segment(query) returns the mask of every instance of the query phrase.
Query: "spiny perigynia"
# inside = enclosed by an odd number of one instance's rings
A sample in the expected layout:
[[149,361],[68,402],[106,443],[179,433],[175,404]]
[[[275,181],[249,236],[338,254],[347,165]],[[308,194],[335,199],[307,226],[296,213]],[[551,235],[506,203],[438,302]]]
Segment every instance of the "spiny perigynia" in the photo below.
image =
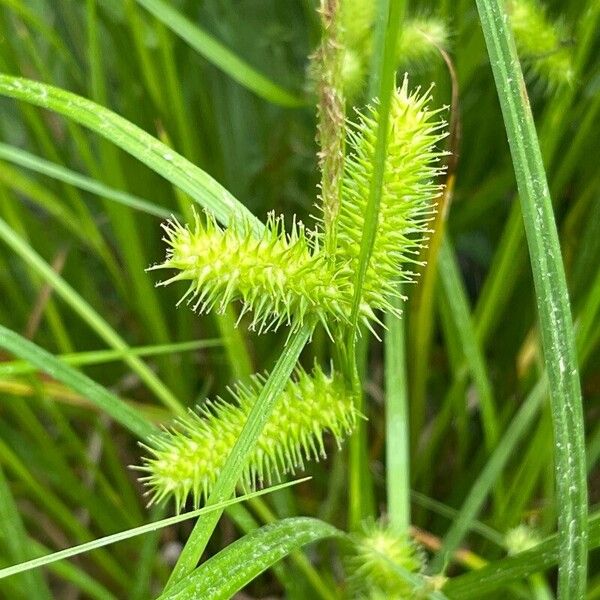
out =
[[564,25],[561,21],[553,22],[549,19],[545,6],[536,0],[507,0],[507,10],[514,35],[519,56],[531,74],[535,75],[550,88],[563,84],[572,84],[574,77],[573,60],[572,51]]
[[[191,281],[184,298],[197,312],[223,311],[228,303],[238,299],[242,304],[242,314],[252,313],[251,328],[263,332],[286,324],[295,328],[310,316],[321,320],[326,327],[333,322],[349,323],[354,285],[373,168],[372,160],[377,130],[378,113],[375,105],[359,115],[357,123],[348,125],[347,154],[344,165],[341,205],[337,218],[327,229],[306,230],[302,224],[294,221],[290,233],[285,233],[283,219],[270,215],[262,234],[257,235],[249,223],[237,222],[223,230],[209,213],[205,224],[198,216],[192,226],[184,226],[175,221],[165,225],[169,247],[166,261],[153,269],[175,269],[180,272],[161,284],[182,280]],[[360,318],[367,325],[377,319],[375,310],[394,311],[391,300],[397,289],[397,283],[414,279],[409,266],[415,262],[428,234],[428,224],[435,210],[435,200],[442,188],[434,181],[441,171],[439,161],[442,154],[435,146],[444,136],[445,123],[439,116],[440,110],[429,109],[430,93],[409,92],[406,77],[393,96],[389,126],[390,130],[378,229],[360,304]],[[332,255],[326,249],[331,247],[326,236],[335,234],[335,248]]]
[[397,57],[398,63],[403,65],[425,63],[429,66],[432,60],[440,55],[440,50],[446,50],[448,45],[449,33],[445,22],[439,18],[431,17],[415,17],[407,20],[402,28],[397,49]]
[[180,302],[185,300],[197,313],[207,313],[214,309],[222,313],[229,302],[240,300],[242,304],[241,316],[250,311],[253,318],[250,328],[263,332],[276,329],[283,323],[294,326],[303,322],[310,312],[325,322],[331,318],[344,319],[350,299],[349,283],[341,279],[336,272],[328,269],[324,254],[319,251],[318,239],[313,232],[307,232],[303,224],[294,222],[291,233],[287,234],[284,229],[283,219],[270,214],[262,234],[258,238],[249,224],[244,223],[222,230],[211,214],[207,214],[206,224],[196,215],[194,226],[189,227],[172,220],[164,225],[168,246],[167,261],[151,269],[175,269],[179,271],[175,276],[159,284],[164,285],[180,280],[190,280],[190,286]]
[[[227,402],[220,398],[210,401],[176,421],[174,426],[151,440],[146,448],[150,455],[138,469],[146,473],[142,479],[150,488],[151,504],[172,497],[179,511],[190,496],[195,506],[208,496],[247,419],[249,413],[265,382],[265,376],[253,376],[247,384],[238,384],[230,391],[235,402]],[[325,456],[324,433],[329,431],[338,443],[354,429],[358,415],[352,398],[339,375],[328,376],[316,366],[310,375],[298,367],[293,381],[288,383],[250,455],[240,484],[246,489],[252,489],[259,482],[277,480],[284,474],[304,468],[304,461]]]
[[[436,149],[436,144],[447,135],[443,131],[446,123],[438,117],[442,109],[432,110],[428,106],[431,99],[430,91],[419,96],[419,90],[409,93],[407,77],[393,96],[389,122],[389,138],[379,213],[379,221],[373,249],[363,288],[363,305],[386,311],[395,311],[390,300],[397,292],[397,283],[414,279],[411,267],[416,261],[429,233],[429,223],[435,211],[435,200],[442,188],[434,181],[441,172],[439,161],[444,154]],[[337,245],[336,260],[340,268],[345,270],[350,278],[358,269],[360,246],[371,182],[374,174],[373,155],[376,141],[378,116],[377,105],[358,115],[358,122],[351,126],[348,136],[342,195],[342,203],[337,226]]]
[[380,522],[370,522],[363,524],[361,530],[351,535],[352,545],[351,553],[347,560],[347,566],[350,572],[349,580],[352,598],[376,600],[403,600],[415,597],[418,589],[425,586],[425,580],[421,577],[425,566],[425,555],[421,547],[404,534],[398,534],[388,526]]

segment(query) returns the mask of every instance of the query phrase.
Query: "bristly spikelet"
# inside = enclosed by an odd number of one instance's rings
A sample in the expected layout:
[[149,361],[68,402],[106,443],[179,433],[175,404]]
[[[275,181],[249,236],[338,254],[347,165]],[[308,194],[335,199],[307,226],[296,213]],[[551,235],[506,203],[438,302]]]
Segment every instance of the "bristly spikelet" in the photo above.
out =
[[250,328],[263,332],[276,329],[283,324],[299,326],[310,313],[326,323],[332,319],[346,320],[351,299],[350,284],[338,277],[319,250],[317,236],[307,231],[301,223],[294,222],[291,233],[286,234],[282,219],[269,215],[265,229],[258,237],[249,224],[240,223],[223,230],[210,213],[205,224],[196,214],[194,226],[189,227],[172,220],[163,226],[167,234],[165,241],[169,244],[166,261],[151,269],[177,269],[179,273],[158,285],[166,285],[174,281],[188,280],[192,283],[180,302],[185,300],[197,313],[222,312],[231,301],[240,300],[242,304],[241,316],[250,311],[253,318]]
[[[442,188],[433,181],[442,172],[438,162],[444,154],[436,149],[436,145],[446,134],[442,131],[446,123],[438,117],[441,110],[429,110],[430,92],[419,95],[419,89],[409,94],[407,78],[393,96],[389,125],[389,138],[377,232],[370,262],[364,283],[362,304],[374,309],[397,312],[391,304],[391,299],[397,292],[397,282],[414,280],[410,268],[418,259],[419,252],[425,242],[429,232],[428,225],[435,211],[435,200]],[[337,233],[338,247],[336,257],[339,265],[345,265],[345,270],[351,274],[357,272],[364,220],[373,171],[373,156],[377,133],[378,107],[369,107],[365,113],[358,113],[358,124],[351,125],[348,137],[341,205]]]
[[425,555],[421,547],[405,535],[398,534],[380,522],[363,524],[362,530],[352,536],[352,549],[347,561],[351,598],[402,600],[414,598],[428,585],[422,574],[425,566]]
[[375,0],[341,0],[340,5],[340,22],[342,30],[343,41],[346,46],[356,50],[366,52],[370,41],[371,30],[375,16]]
[[574,76],[572,51],[568,43],[568,36],[561,22],[551,22],[546,13],[545,7],[536,0],[507,0],[507,9],[519,56],[531,74],[535,75],[551,89],[559,85],[572,83]]
[[[253,314],[250,328],[263,332],[287,325],[294,330],[308,319],[318,318],[328,331],[331,325],[349,323],[365,217],[373,171],[373,154],[377,133],[377,106],[358,114],[358,123],[348,125],[347,145],[348,152],[344,160],[340,207],[337,216],[327,227],[319,226],[312,232],[294,220],[290,233],[286,233],[282,219],[271,214],[262,233],[258,235],[249,222],[236,221],[223,230],[209,212],[205,223],[196,215],[194,224],[184,226],[173,220],[164,225],[168,247],[166,261],[151,269],[174,269],[180,272],[158,285],[184,280],[192,282],[182,299],[200,314],[212,311],[223,312],[228,304],[236,300],[242,303],[240,318],[247,313]],[[445,153],[436,150],[436,144],[446,135],[442,130],[446,123],[438,117],[440,110],[429,109],[430,93],[409,92],[407,78],[393,96],[389,125],[390,129],[379,215],[379,224],[359,306],[361,322],[370,327],[373,321],[377,322],[376,310],[400,312],[392,303],[399,282],[414,280],[409,266],[415,263],[429,233],[428,224],[435,211],[435,200],[442,188],[433,181],[442,171],[438,162]],[[327,221],[327,208],[322,205],[323,221]]]
[[513,555],[528,550],[542,542],[540,534],[536,530],[529,526],[524,524],[521,524],[505,533],[504,544],[509,555]]
[[[235,402],[227,402],[220,398],[210,401],[176,421],[173,427],[151,440],[146,447],[150,455],[138,469],[148,474],[141,479],[150,487],[151,504],[173,497],[177,510],[182,509],[187,499],[191,498],[195,506],[208,496],[247,419],[248,415],[266,380],[264,376],[255,376],[246,384],[239,384],[230,390]],[[250,455],[240,484],[246,489],[253,489],[257,483],[277,481],[282,475],[304,468],[304,461],[325,456],[323,436],[328,431],[333,435],[338,445],[355,427],[358,415],[350,392],[346,390],[340,375],[327,376],[320,368],[316,367],[310,375],[301,369],[297,370],[293,381],[289,382],[278,400],[275,408]]]
[[435,17],[407,19],[402,28],[397,48],[397,63],[403,65],[410,64],[417,65],[422,63],[429,65],[440,53],[440,49],[447,49],[449,36],[447,27],[444,21]]

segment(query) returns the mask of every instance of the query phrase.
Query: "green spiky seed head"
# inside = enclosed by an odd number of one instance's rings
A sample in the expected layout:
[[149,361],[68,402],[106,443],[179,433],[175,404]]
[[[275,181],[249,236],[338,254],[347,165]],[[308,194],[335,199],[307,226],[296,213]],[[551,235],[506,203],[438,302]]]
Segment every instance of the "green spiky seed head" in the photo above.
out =
[[449,36],[447,27],[444,21],[435,17],[419,18],[408,19],[403,27],[398,41],[397,52],[397,62],[402,65],[411,64],[428,63],[439,55],[439,49],[447,49]]
[[571,48],[567,42],[568,36],[562,23],[558,22],[553,22],[549,19],[544,6],[536,0],[507,0],[507,9],[512,27],[519,56],[532,75],[536,76],[551,88],[564,84],[571,84],[574,78],[573,59]]
[[507,532],[505,536],[505,546],[509,555],[517,554],[517,553],[525,551],[537,545],[541,542],[541,538],[538,532],[534,529],[524,524],[521,524]]
[[222,230],[210,213],[204,223],[197,214],[193,226],[182,225],[173,220],[163,225],[167,235],[165,239],[169,246],[166,261],[151,269],[174,269],[178,271],[176,275],[157,285],[166,285],[178,280],[186,280],[192,282],[180,302],[184,301],[200,314],[216,311],[221,314],[228,304],[236,300],[242,303],[241,317],[247,312],[253,314],[250,329],[262,332],[276,329],[284,323],[295,327],[303,323],[309,314],[326,321],[331,318],[344,320],[349,311],[350,293],[349,283],[341,280],[336,272],[331,270],[318,246],[318,238],[311,232],[307,232],[302,223],[294,222],[291,233],[284,232],[283,219],[270,214],[263,232],[258,238],[248,222]]
[[[362,530],[352,537],[353,547],[352,554],[348,561],[348,568],[350,572],[350,586],[353,597],[374,599],[384,598],[395,600],[415,598],[421,589],[426,585],[422,575],[425,564],[425,555],[422,549],[406,535],[397,533],[387,526],[379,522],[364,524]],[[415,585],[414,580],[420,584]]]
[[[172,221],[165,225],[168,248],[166,261],[151,269],[173,269],[179,272],[159,285],[183,280],[191,282],[183,298],[197,313],[222,312],[230,302],[241,301],[241,315],[252,314],[251,328],[260,332],[276,329],[283,324],[296,328],[309,318],[320,320],[328,330],[331,323],[349,323],[362,236],[373,170],[373,153],[377,134],[378,114],[376,105],[359,114],[357,122],[348,124],[347,155],[344,160],[341,202],[335,219],[312,232],[294,220],[289,234],[284,229],[283,219],[270,215],[262,233],[257,235],[250,223],[237,220],[228,229],[222,229],[210,213],[205,222],[197,216],[191,226]],[[431,93],[409,92],[406,78],[393,97],[378,228],[359,306],[361,322],[370,328],[373,321],[378,321],[376,310],[399,312],[392,302],[399,282],[414,280],[412,269],[427,239],[430,221],[435,211],[435,201],[441,190],[434,180],[441,172],[439,161],[443,154],[435,146],[444,136],[445,123],[439,116],[440,110],[429,109]]]
[[[253,376],[247,384],[239,384],[230,390],[234,402],[227,402],[220,398],[207,402],[197,409],[178,419],[171,428],[149,441],[145,447],[149,454],[138,469],[146,474],[141,478],[149,488],[152,504],[173,497],[177,510],[181,510],[189,497],[196,506],[208,496],[246,421],[251,408],[267,380],[262,376]],[[339,375],[328,376],[317,366],[310,375],[299,367],[293,380],[287,384],[249,457],[240,484],[248,491],[264,481],[270,483],[285,474],[304,468],[305,461],[325,456],[324,436],[327,431],[333,435],[338,445],[354,429],[358,416],[351,396]]]
[[[440,117],[440,110],[429,109],[431,97],[430,90],[421,95],[418,89],[410,93],[406,77],[393,96],[390,115],[388,145],[379,213],[379,222],[372,252],[363,287],[363,304],[373,309],[396,312],[391,302],[399,282],[415,280],[412,270],[429,235],[429,224],[435,212],[436,199],[442,188],[434,181],[442,171],[438,163],[444,154],[436,149],[438,142],[445,137],[444,128],[446,124]],[[337,261],[350,275],[358,271],[360,246],[371,182],[374,174],[373,157],[377,134],[378,110],[376,105],[360,113],[356,124],[351,124],[348,136],[341,205],[337,226]]]
[[342,31],[342,40],[345,46],[359,51],[364,52],[368,46],[370,40],[371,30],[375,15],[375,0],[341,0],[339,18]]

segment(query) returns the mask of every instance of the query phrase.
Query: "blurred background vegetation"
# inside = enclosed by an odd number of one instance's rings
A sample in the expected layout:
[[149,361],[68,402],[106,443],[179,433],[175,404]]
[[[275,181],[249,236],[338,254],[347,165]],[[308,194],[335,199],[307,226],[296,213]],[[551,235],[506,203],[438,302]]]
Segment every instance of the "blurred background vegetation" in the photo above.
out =
[[[159,138],[212,175],[262,220],[270,210],[309,219],[318,192],[314,103],[307,77],[308,60],[320,38],[320,23],[312,0],[174,0],[168,4],[223,45],[210,60],[144,7],[134,0],[0,0],[0,71],[47,82],[97,101]],[[448,530],[450,514],[430,499],[459,510],[490,455],[543,372],[532,282],[508,145],[475,5],[471,0],[438,1],[411,5],[411,16],[440,18],[450,32],[445,46],[456,73],[460,135],[455,188],[445,227],[461,271],[458,280],[442,277],[452,266],[452,252],[427,268],[435,286],[429,299],[411,285],[406,311],[408,371],[413,430],[413,523],[434,542]],[[174,309],[182,288],[154,289],[155,275],[143,270],[164,257],[159,215],[189,211],[190,200],[131,156],[67,119],[13,100],[0,100],[0,216],[30,249],[40,255],[131,347],[156,346],[144,360],[179,400],[189,405],[221,392],[239,376],[273,367],[286,334],[247,336],[244,326],[233,332],[231,319],[199,318],[186,308]],[[22,548],[0,535],[0,564],[19,562],[29,552],[57,549],[147,522],[141,487],[127,465],[139,463],[140,450],[133,438],[60,383],[32,372],[17,374],[0,364],[0,457],[4,494],[10,491],[33,547]],[[600,8],[596,0],[547,1],[549,19],[560,22],[559,52],[566,52],[573,76],[537,68],[544,55],[526,61],[530,95],[553,198],[578,338],[587,432],[591,503],[600,502],[600,402],[600,219],[598,149],[600,110]],[[22,253],[0,242],[0,322],[55,354],[75,354],[108,348],[96,328],[57,295]],[[147,598],[165,579],[175,551],[190,529],[180,526],[161,534],[125,542],[47,571],[54,598]],[[501,537],[523,522],[545,535],[554,531],[555,507],[551,417],[545,402],[494,482],[491,498],[479,517]],[[215,549],[235,538],[241,523],[297,514],[316,515],[342,527],[346,524],[344,450],[307,469],[314,480],[266,499],[270,511],[240,509],[236,519],[225,518],[212,543]],[[366,350],[369,514],[384,513],[384,437],[382,344],[374,342]],[[92,359],[84,371],[160,423],[171,418],[154,394],[122,360]],[[282,106],[248,90],[222,69],[225,49],[299,100],[298,106]],[[446,63],[435,52],[406,66],[412,85],[435,83],[434,104],[451,104],[452,83]],[[475,531],[463,542],[489,561],[505,551]],[[478,413],[482,394],[497,411],[497,429],[486,439]],[[251,596],[281,595],[281,583],[266,573],[247,590]],[[304,353],[304,364],[329,356],[327,337],[320,331]],[[0,581],[1,597],[29,597],[19,577]],[[591,554],[590,598],[600,597],[599,556]],[[318,552],[314,557],[326,582],[340,567]],[[75,172],[105,186],[92,192],[65,180]],[[151,202],[155,215],[115,201],[114,191],[127,193],[120,200]],[[297,574],[298,597],[314,597],[304,574]],[[165,346],[206,339],[205,348]]]

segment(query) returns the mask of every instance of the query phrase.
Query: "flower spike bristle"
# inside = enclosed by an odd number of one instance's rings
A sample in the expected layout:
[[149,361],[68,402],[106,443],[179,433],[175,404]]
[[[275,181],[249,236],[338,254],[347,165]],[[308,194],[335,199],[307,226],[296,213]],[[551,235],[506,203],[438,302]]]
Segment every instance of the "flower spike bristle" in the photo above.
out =
[[269,214],[264,232],[258,237],[247,222],[225,229],[220,227],[212,214],[208,213],[205,223],[196,215],[194,227],[184,226],[175,221],[169,221],[165,227],[169,248],[166,261],[152,269],[177,269],[180,273],[158,285],[166,285],[174,281],[187,280],[192,282],[180,302],[184,301],[200,314],[215,310],[221,314],[231,301],[240,300],[242,304],[242,315],[252,313],[251,329],[261,333],[276,329],[283,324],[294,327],[301,325],[309,314],[314,314],[323,321],[329,318],[344,320],[350,296],[349,283],[341,280],[336,272],[331,270],[320,248],[315,233],[307,230],[301,222],[294,220],[290,234],[285,232],[283,218]]
[[[294,330],[310,317],[320,320],[328,331],[332,323],[348,324],[353,300],[354,284],[373,169],[372,156],[377,133],[378,113],[376,104],[358,115],[357,122],[348,124],[347,139],[348,154],[345,158],[340,211],[328,230],[318,220],[315,230],[307,230],[302,223],[294,219],[290,232],[285,231],[283,218],[270,214],[263,232],[257,235],[250,223],[237,219],[226,229],[221,228],[212,214],[208,213],[203,221],[197,214],[193,226],[181,225],[174,219],[164,226],[169,247],[166,261],[152,269],[174,269],[179,272],[159,285],[181,280],[191,281],[183,299],[198,313],[223,312],[230,302],[240,301],[242,306],[240,318],[247,313],[252,315],[250,328],[261,333],[286,325]],[[429,109],[431,93],[409,92],[406,78],[393,96],[388,151],[385,167],[378,228],[370,264],[366,275],[360,307],[360,321],[372,330],[372,322],[378,323],[377,310],[400,313],[391,300],[398,294],[398,283],[415,280],[412,270],[429,233],[429,223],[435,211],[435,200],[442,190],[435,180],[442,171],[438,163],[444,154],[435,147],[444,136],[445,123],[439,116],[440,110]],[[334,251],[330,252],[331,244],[330,234],[335,236]]]
[[[431,97],[431,89],[419,96],[419,90],[409,93],[407,77],[393,95],[389,126],[390,130],[379,216],[379,223],[369,266],[364,283],[363,303],[373,309],[396,312],[390,299],[397,293],[397,283],[415,280],[411,268],[417,261],[429,233],[429,224],[435,212],[435,201],[443,188],[434,181],[443,170],[439,165],[440,158],[446,153],[436,150],[436,144],[446,136],[444,129],[446,123],[438,117],[442,109],[432,110],[428,107]],[[348,136],[348,155],[346,159],[341,208],[337,233],[338,244],[337,259],[339,264],[345,264],[351,274],[358,270],[360,245],[373,170],[372,158],[377,134],[378,112],[376,105],[368,108],[364,113],[358,112],[358,123],[351,124]]]
[[[229,391],[235,402],[227,402],[220,398],[206,403],[177,420],[172,427],[150,440],[146,448],[149,454],[138,469],[147,474],[142,479],[149,488],[152,504],[173,497],[177,510],[182,509],[189,497],[197,507],[203,498],[207,498],[246,421],[251,407],[256,400],[265,382],[265,376],[255,375],[246,383],[239,383]],[[333,435],[338,445],[354,429],[358,416],[351,394],[347,391],[341,377],[336,374],[328,376],[316,366],[311,375],[298,367],[294,380],[289,382],[280,397],[250,456],[240,484],[246,490],[252,489],[259,483],[279,480],[282,475],[304,468],[305,461],[326,456],[323,435],[327,431]]]
[[524,63],[529,79],[533,76],[549,91],[563,85],[572,85],[575,76],[572,46],[568,41],[570,37],[562,21],[553,22],[548,16],[545,4],[536,0],[507,0],[506,5],[519,56]]
[[381,522],[368,521],[362,525],[361,529],[351,535],[352,548],[346,560],[346,565],[350,575],[349,578],[351,597],[375,600],[401,600],[419,597],[417,589],[427,587],[427,582],[422,576],[425,566],[425,554],[421,547],[405,534],[399,534],[387,525]]

